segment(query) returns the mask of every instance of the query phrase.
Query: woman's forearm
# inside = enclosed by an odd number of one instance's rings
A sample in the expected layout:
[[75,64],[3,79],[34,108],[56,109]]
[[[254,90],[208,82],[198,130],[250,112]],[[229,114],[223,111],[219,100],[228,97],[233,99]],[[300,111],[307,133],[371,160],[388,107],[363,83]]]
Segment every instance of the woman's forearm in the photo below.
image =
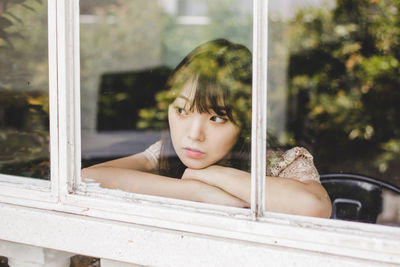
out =
[[195,170],[193,169],[186,169],[183,175],[182,179],[195,179],[203,182],[220,188],[239,198],[248,203],[250,203],[251,195],[251,177],[250,173],[236,169],[214,165],[204,169]]
[[97,167],[93,168],[86,168],[82,170],[82,177],[88,179],[92,179],[100,184],[101,188],[118,189],[129,192],[159,196],[163,197],[176,198],[186,200],[241,207],[247,207],[246,203],[216,187],[209,185],[199,181],[187,179],[187,180],[176,179],[145,172],[135,170],[111,167]]
[[135,193],[155,195],[166,197],[171,197],[172,194],[178,195],[182,198],[185,199],[184,191],[181,192],[180,187],[180,183],[172,179],[166,179],[160,176],[140,171],[111,167],[98,167],[94,168],[87,168],[82,170],[82,177],[92,179],[100,184],[101,187],[105,188],[122,190]]
[[[266,176],[266,196],[265,203],[267,211],[309,216],[324,217],[329,217],[331,212],[331,203],[328,195],[324,189],[319,183],[313,182],[303,182],[293,179],[277,177],[272,177]],[[202,170],[187,170],[184,175],[184,178],[191,178],[199,180],[220,188],[239,198],[248,203],[251,201],[251,177],[250,173],[231,168],[216,166],[212,166]]]
[[265,204],[267,211],[284,213],[307,216],[330,218],[331,213],[331,202],[327,193],[320,183],[313,181],[302,182],[291,178],[271,177],[266,177],[266,195]]

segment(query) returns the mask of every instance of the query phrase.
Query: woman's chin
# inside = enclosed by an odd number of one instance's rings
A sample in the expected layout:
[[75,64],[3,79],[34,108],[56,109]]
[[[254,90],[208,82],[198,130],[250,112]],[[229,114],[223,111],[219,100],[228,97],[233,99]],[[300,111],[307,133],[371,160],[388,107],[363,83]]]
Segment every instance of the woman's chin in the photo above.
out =
[[188,159],[184,158],[186,159],[181,160],[186,167],[192,169],[198,170],[199,169],[203,169],[211,165],[211,164],[206,163],[201,161],[197,159]]

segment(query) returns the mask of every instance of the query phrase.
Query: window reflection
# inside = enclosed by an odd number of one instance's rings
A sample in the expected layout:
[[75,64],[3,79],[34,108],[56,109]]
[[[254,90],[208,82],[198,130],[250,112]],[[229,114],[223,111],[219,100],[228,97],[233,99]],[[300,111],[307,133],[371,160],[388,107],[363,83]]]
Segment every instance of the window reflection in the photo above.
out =
[[0,3],[0,173],[20,176],[24,176],[45,179],[49,179],[49,155],[48,88],[47,27],[47,5],[45,1],[24,0],[26,1],[8,1]]
[[163,89],[167,78],[179,62],[197,45],[213,39],[223,38],[252,47],[252,8],[251,1],[240,0],[232,1],[182,1],[178,0],[148,1],[80,1],[80,31],[82,122],[82,167],[108,160],[141,152],[160,138],[164,114],[157,113],[156,103],[157,99],[156,94]]
[[[214,113],[207,121],[224,128],[235,124],[233,138],[238,140],[236,130],[239,120],[238,113],[247,113],[246,124],[242,124],[249,138],[251,119],[251,53],[247,47],[252,47],[252,10],[251,1],[244,0],[194,1],[167,0],[161,1],[81,1],[80,6],[81,13],[80,17],[82,125],[82,168],[126,156],[136,155],[141,152],[154,150],[163,157],[152,166],[138,169],[147,173],[157,173],[168,177],[181,178],[184,170],[175,158],[170,162],[170,150],[162,149],[157,145],[164,135],[168,120],[169,106],[180,104],[190,114],[189,104],[175,103],[178,98],[177,87],[185,97],[198,100],[202,108],[200,114],[207,113],[203,105],[210,105]],[[229,142],[218,157],[207,163],[209,165],[224,158],[226,164],[234,160],[249,169],[249,148],[246,155],[241,155],[237,147],[230,153],[235,142]],[[213,85],[218,84],[221,88],[215,92],[206,92],[207,97],[193,98],[182,81],[186,79],[202,87],[208,82]],[[173,69],[193,50],[195,51],[187,57],[191,63],[173,73]],[[230,93],[239,99],[241,111],[232,113],[233,106],[238,106],[231,97]],[[187,152],[195,157],[199,155],[198,147]],[[115,186],[126,191],[153,194],[153,192],[132,190]],[[108,171],[104,171],[94,177],[98,182]],[[198,73],[199,77],[186,77],[188,72]],[[229,107],[224,107],[220,100],[229,101]],[[236,199],[234,203],[243,206],[244,202]],[[173,194],[168,195],[161,196],[183,198]],[[250,139],[246,138],[246,149],[250,144]],[[127,166],[122,162],[123,167],[135,169],[131,165]],[[178,111],[174,109],[173,114],[178,116]],[[243,94],[237,93],[239,86]],[[165,172],[167,168],[175,173]],[[181,138],[168,138],[177,141]],[[186,166],[191,165],[187,162],[182,162]],[[219,203],[215,200],[205,202]],[[232,92],[225,92],[222,87]],[[219,188],[214,191],[223,192]],[[225,135],[219,140],[225,140]],[[164,169],[166,163],[169,167]],[[218,147],[218,142],[213,148]]]
[[[400,100],[398,65],[399,58],[398,47],[399,38],[397,21],[400,6],[397,2],[380,0],[374,1],[288,1],[270,2],[269,61],[269,112],[268,127],[270,132],[284,146],[300,145],[305,147],[312,152],[316,166],[321,174],[336,173],[349,173],[372,177],[400,188],[399,164],[400,156],[400,130],[398,122],[400,118],[400,110],[397,104]],[[398,194],[384,190],[378,197],[383,204],[376,207],[379,214],[377,222],[393,225],[400,225],[400,218],[397,212],[400,206],[400,198]],[[343,185],[338,190],[344,191],[349,189]],[[351,212],[356,213],[357,207]]]
[[[82,177],[103,187],[144,194],[241,207],[249,207],[251,178],[250,169],[251,83],[252,58],[250,50],[252,37],[252,10],[249,1],[220,1],[128,1],[108,2],[108,7],[91,8],[85,7],[87,14],[81,14],[82,125],[82,156],[83,164]],[[271,168],[269,175],[282,177],[268,177],[271,187],[277,190],[266,194],[275,201],[267,203],[267,208],[272,211],[313,216],[328,217],[330,213],[330,201],[323,187],[317,182],[319,178],[309,153],[304,149],[293,148],[284,160],[277,156],[276,168]],[[299,197],[283,204],[279,200],[293,192]],[[301,154],[302,157],[293,164],[281,165],[288,159]]]

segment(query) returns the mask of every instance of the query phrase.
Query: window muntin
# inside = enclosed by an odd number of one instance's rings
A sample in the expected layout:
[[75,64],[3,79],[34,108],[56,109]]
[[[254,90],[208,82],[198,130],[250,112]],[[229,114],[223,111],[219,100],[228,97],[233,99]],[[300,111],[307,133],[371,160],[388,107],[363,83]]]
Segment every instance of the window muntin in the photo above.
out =
[[[156,91],[161,91],[170,72],[188,52],[203,42],[219,38],[225,38],[237,43],[243,44],[252,50],[252,3],[248,1],[235,1],[233,5],[225,1],[212,2],[202,1],[198,2],[187,1],[183,12],[181,1],[148,1],[144,4],[140,1],[110,1],[99,5],[96,1],[81,1],[80,6],[80,49],[82,145],[82,168],[104,161],[141,152],[161,138],[160,127],[166,114],[157,111],[155,98],[162,98],[162,91],[157,96]],[[189,12],[196,9],[197,5],[201,6],[202,12],[194,14]],[[160,102],[158,106],[167,104]]]
[[[7,2],[0,6],[0,48],[1,52],[0,69],[0,173],[9,175],[36,178],[48,180],[50,176],[49,133],[49,93],[48,58],[47,1],[42,1],[27,0],[18,2]],[[8,176],[3,177],[7,180],[12,179]]]
[[[400,178],[398,174],[399,158],[399,132],[398,123],[400,116],[400,110],[397,104],[400,99],[397,86],[399,82],[397,71],[398,59],[397,36],[398,27],[396,23],[399,5],[390,1],[378,1],[356,2],[341,1],[336,4],[318,1],[282,1],[278,3],[270,1],[269,40],[268,109],[268,132],[285,146],[302,146],[311,151],[320,174],[345,173],[365,175],[400,187]],[[384,189],[382,194],[375,196],[373,185],[357,180],[358,186],[350,189],[349,185],[343,185],[341,191],[356,190],[353,194],[357,203],[342,202],[337,205],[349,205],[343,218],[356,216],[364,195],[369,193],[369,200],[373,199],[377,210],[382,206],[382,211],[377,218],[377,223],[400,226],[400,219],[396,212],[400,203],[400,196]],[[376,186],[376,191],[380,191],[380,186]],[[359,188],[365,186],[372,189]]]

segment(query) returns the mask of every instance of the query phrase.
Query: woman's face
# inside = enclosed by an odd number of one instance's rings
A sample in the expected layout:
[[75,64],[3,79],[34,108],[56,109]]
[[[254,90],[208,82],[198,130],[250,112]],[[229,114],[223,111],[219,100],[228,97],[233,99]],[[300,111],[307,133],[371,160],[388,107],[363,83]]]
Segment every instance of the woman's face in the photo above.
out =
[[191,111],[190,108],[194,98],[195,90],[192,86],[186,86],[175,100],[169,107],[168,113],[168,117],[171,136],[173,146],[178,156],[185,166],[194,169],[201,169],[212,165],[219,161],[230,151],[237,141],[239,134],[239,128],[229,120],[227,116],[223,116],[217,115],[211,108],[208,113],[199,113],[195,109]]

